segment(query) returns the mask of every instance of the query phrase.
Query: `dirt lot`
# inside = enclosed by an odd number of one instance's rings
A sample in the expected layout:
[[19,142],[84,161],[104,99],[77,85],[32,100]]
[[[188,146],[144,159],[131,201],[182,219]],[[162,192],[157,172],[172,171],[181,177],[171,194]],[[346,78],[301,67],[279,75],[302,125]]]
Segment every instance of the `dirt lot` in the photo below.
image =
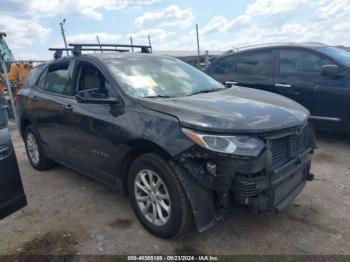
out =
[[350,137],[331,134],[319,134],[318,141],[319,148],[313,158],[312,172],[316,175],[315,181],[309,183],[293,205],[278,216],[257,215],[242,207],[236,207],[231,218],[205,233],[191,232],[180,239],[165,241],[152,236],[143,229],[136,219],[127,199],[122,197],[108,188],[83,176],[79,175],[67,168],[60,166],[46,172],[38,172],[31,168],[25,154],[24,146],[17,133],[13,132],[13,139],[29,204],[26,208],[0,222],[0,254],[174,254],[195,253],[218,254],[350,254]]

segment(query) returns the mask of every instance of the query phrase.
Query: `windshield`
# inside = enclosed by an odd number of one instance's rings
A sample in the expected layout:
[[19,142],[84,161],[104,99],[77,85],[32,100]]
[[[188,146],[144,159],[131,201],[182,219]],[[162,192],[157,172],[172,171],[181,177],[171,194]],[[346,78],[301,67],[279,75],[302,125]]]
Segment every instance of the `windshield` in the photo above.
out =
[[149,56],[145,57],[130,57],[119,59],[106,59],[105,61],[125,92],[133,96],[140,97],[172,97],[190,95],[195,93],[206,92],[221,90],[225,88],[222,84],[218,82],[194,67],[177,59],[169,57],[156,57]]
[[333,47],[322,47],[324,48],[320,48],[319,51],[342,63],[348,66],[350,66],[350,52],[348,52],[342,49]]

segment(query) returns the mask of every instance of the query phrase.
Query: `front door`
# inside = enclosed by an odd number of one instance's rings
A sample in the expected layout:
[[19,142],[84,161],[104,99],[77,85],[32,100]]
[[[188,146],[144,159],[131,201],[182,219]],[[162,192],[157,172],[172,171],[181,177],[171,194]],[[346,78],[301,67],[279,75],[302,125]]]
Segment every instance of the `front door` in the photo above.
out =
[[5,106],[0,102],[0,219],[1,219],[13,213],[27,205],[27,200],[23,188],[19,170],[16,157],[13,146],[11,141],[10,134],[9,130],[7,126],[7,121],[6,110]]
[[321,69],[323,65],[331,64],[333,63],[321,56],[308,50],[293,48],[281,48],[278,53],[278,58],[277,73],[275,79],[275,88],[276,92],[288,97],[298,102],[307,108],[310,112],[312,121],[319,127],[328,128],[340,128],[345,127],[349,112],[348,105],[350,97],[349,86],[349,76],[336,77],[334,78],[321,75]]
[[[114,105],[104,104],[80,103],[75,100],[68,105],[72,109],[65,112],[64,123],[64,134],[68,158],[72,160],[71,165],[81,170],[97,179],[109,184],[114,184],[114,179],[115,167],[117,162],[118,150],[115,145],[119,143],[116,138],[120,131],[116,127],[115,122],[118,115],[122,113],[115,110]],[[87,61],[79,61],[78,59],[74,71],[74,85],[76,92],[82,91],[93,90],[94,95],[103,98],[107,98],[113,96],[108,80],[99,68],[93,64]]]

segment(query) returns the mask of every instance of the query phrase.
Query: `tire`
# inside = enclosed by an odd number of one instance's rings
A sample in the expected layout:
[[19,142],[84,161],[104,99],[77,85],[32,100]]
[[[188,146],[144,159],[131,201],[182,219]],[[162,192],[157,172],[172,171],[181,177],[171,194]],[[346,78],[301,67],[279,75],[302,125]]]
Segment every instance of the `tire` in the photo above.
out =
[[[27,156],[30,163],[32,167],[38,170],[43,171],[48,169],[54,166],[54,162],[50,160],[46,157],[41,145],[39,136],[36,130],[33,125],[29,125],[31,126],[26,127],[23,138],[24,140]],[[33,154],[37,155],[34,158]],[[36,149],[36,152],[33,151]]]
[[[160,157],[154,154],[148,153],[137,158],[132,164],[129,171],[128,182],[128,190],[131,203],[137,217],[143,226],[151,233],[161,238],[175,238],[185,233],[192,225],[192,211],[183,187],[175,172],[169,164]],[[151,175],[153,178],[153,189],[144,191],[143,189],[148,188],[141,178],[144,177],[150,186]],[[157,211],[157,220],[153,219],[154,215],[153,210],[155,206]],[[146,210],[147,204],[149,212],[145,214],[141,210]],[[141,199],[148,199],[141,201],[136,201],[136,198]],[[168,205],[168,211],[163,207]],[[143,188],[141,190],[140,184]],[[149,192],[149,195],[145,192]]]

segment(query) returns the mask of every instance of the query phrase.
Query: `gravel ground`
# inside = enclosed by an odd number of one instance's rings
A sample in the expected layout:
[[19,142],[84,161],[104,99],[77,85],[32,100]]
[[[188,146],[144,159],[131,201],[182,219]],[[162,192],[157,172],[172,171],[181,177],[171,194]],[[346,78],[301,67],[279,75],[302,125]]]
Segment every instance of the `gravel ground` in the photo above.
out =
[[207,232],[199,233],[194,230],[179,239],[166,241],[155,237],[145,231],[135,217],[127,199],[112,190],[65,167],[59,166],[45,172],[39,172],[31,168],[26,156],[24,146],[17,132],[13,130],[13,140],[29,205],[27,207],[0,222],[0,254],[153,254],[200,254],[204,253],[213,255],[240,254],[350,254],[350,136],[345,136],[323,133],[318,136],[318,149],[313,158],[312,172],[316,176],[314,181],[309,183],[295,201],[293,205],[277,216],[255,214],[243,207],[235,207],[232,217]]

